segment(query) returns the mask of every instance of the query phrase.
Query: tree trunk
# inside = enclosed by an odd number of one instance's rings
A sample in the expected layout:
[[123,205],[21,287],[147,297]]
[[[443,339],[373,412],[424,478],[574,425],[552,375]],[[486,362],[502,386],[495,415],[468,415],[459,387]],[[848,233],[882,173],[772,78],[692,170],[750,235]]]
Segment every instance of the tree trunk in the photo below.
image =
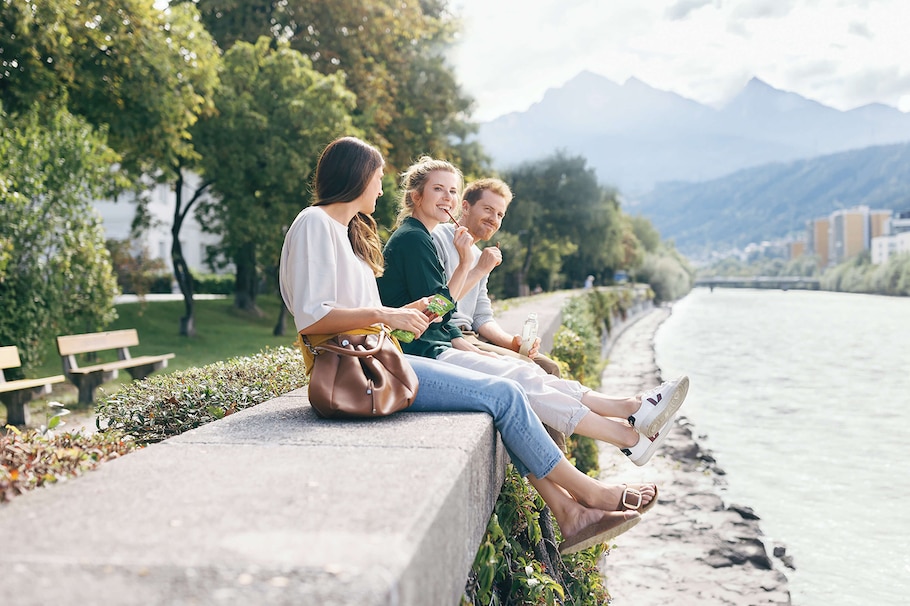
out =
[[280,291],[280,269],[278,265],[271,265],[268,270],[268,274],[271,278],[272,284],[276,286],[276,290],[281,304],[278,318],[275,326],[273,330],[273,336],[284,336],[286,333],[286,329],[287,309]]
[[255,243],[249,242],[241,246],[234,256],[236,270],[235,293],[234,304],[235,308],[260,316],[263,314],[256,304],[256,296],[258,288],[258,280],[256,266],[256,256]]
[[188,204],[186,209],[182,209],[183,180],[182,171],[178,169],[178,176],[175,188],[175,209],[174,222],[171,229],[172,239],[171,255],[175,278],[183,296],[185,312],[184,316],[180,318],[179,335],[190,337],[196,336],[194,317],[193,282],[191,273],[183,255],[182,247],[179,237],[186,212],[196,197]]
[[286,323],[287,311],[286,307],[282,302],[277,322],[273,330],[273,336],[284,336],[286,333]]

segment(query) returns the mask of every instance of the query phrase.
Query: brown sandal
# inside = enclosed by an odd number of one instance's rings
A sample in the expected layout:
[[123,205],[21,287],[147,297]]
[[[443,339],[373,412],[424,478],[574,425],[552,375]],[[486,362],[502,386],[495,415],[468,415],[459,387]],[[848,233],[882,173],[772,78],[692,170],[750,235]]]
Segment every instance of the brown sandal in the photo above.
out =
[[605,517],[600,521],[587,526],[573,536],[567,537],[559,544],[559,551],[561,555],[568,555],[609,541],[630,529],[640,522],[641,518],[640,513],[633,511],[604,512]]
[[[630,510],[637,511],[641,514],[644,514],[656,505],[658,498],[658,490],[656,484],[640,484],[630,485],[626,484],[620,500],[620,508],[616,511],[623,511]],[[642,506],[642,497],[641,488],[652,485],[655,492],[653,497],[646,505]]]

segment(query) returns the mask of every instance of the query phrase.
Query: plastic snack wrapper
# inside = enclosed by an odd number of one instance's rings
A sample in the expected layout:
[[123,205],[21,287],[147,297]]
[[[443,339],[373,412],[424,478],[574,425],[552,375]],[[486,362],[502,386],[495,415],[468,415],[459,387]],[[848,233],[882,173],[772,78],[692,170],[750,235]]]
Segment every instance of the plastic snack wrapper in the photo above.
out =
[[[437,294],[430,297],[428,305],[424,312],[431,320],[444,315],[455,308],[455,304],[444,296]],[[394,336],[400,341],[405,343],[409,343],[413,341],[416,336],[412,332],[400,329],[395,329],[390,332]]]

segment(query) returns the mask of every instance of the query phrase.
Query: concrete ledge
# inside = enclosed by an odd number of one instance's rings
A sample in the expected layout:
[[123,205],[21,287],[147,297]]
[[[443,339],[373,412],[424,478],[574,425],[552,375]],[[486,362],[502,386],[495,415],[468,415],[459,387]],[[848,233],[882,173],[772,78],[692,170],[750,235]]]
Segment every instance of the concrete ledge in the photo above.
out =
[[[280,604],[341,606],[458,605],[474,558],[502,484],[507,456],[490,417],[484,414],[404,413],[380,420],[328,421],[317,418],[308,403],[304,388],[114,461],[76,480],[21,496],[0,508],[0,567],[5,605],[134,605]],[[529,311],[537,311],[547,350],[560,323],[562,302],[579,292],[565,291],[530,298],[498,315],[505,329],[518,332]]]
[[488,416],[481,414],[401,414],[377,420],[331,422],[316,418],[303,391],[299,390],[104,465],[81,478],[20,497],[0,509],[0,568],[8,604],[201,604],[248,603],[344,605],[398,605],[457,604],[502,483],[506,454]]

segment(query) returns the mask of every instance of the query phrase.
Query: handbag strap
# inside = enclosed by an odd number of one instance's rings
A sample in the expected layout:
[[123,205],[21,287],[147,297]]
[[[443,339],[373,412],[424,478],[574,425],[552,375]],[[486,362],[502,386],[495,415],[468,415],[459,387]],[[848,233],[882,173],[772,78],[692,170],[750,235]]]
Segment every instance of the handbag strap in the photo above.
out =
[[[370,349],[358,350],[342,346],[336,345],[330,340],[323,343],[315,347],[311,344],[305,335],[301,335],[303,342],[314,356],[318,356],[323,352],[327,352],[358,357],[366,357],[374,355],[380,351],[387,333],[383,330],[377,333],[378,337],[376,346]],[[339,335],[335,338],[341,338],[343,335]]]
[[311,343],[306,335],[301,334],[300,336],[301,340],[308,350],[313,356],[318,356],[320,352],[315,349]]

